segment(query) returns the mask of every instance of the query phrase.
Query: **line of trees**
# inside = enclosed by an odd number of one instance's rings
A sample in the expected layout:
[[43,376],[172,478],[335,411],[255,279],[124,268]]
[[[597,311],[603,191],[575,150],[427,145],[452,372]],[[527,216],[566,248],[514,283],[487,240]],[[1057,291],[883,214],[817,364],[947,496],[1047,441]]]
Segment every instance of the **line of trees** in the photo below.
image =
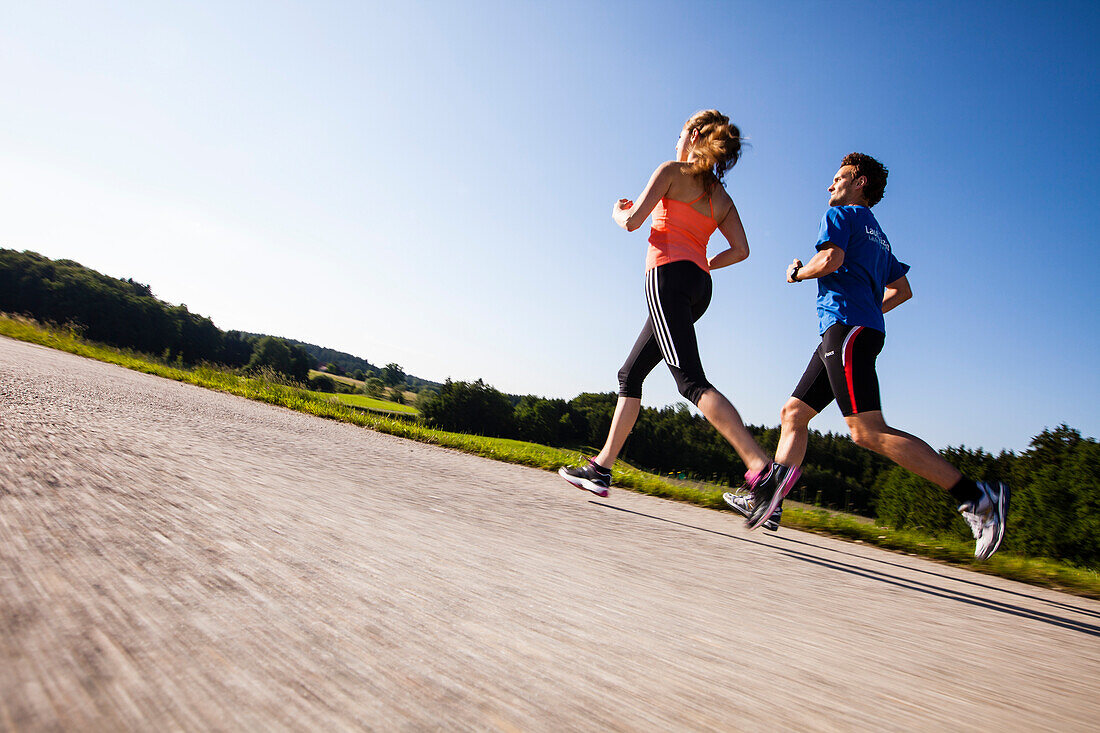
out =
[[92,340],[188,363],[215,362],[235,367],[244,367],[252,357],[253,344],[240,332],[223,333],[207,318],[190,313],[184,305],[173,306],[156,299],[148,286],[134,281],[108,277],[70,260],[54,261],[35,253],[0,249],[0,311],[25,314],[43,321],[79,326],[85,337]]
[[[379,373],[379,368],[366,360],[340,351],[290,339],[284,339],[289,345],[302,347],[311,357],[314,364],[324,364],[328,373],[343,376],[350,376],[361,380],[367,376]],[[249,334],[258,336],[260,334]]]

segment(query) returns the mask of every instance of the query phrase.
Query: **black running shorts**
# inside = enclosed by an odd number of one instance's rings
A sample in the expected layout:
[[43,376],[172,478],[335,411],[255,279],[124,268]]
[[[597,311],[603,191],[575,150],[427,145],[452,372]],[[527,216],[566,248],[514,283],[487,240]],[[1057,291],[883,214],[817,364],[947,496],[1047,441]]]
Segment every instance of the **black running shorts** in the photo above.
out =
[[806,403],[816,412],[821,412],[835,398],[844,416],[881,409],[879,386],[875,365],[877,357],[883,347],[885,335],[881,331],[861,326],[852,326],[838,323],[830,327],[824,334],[792,396]]

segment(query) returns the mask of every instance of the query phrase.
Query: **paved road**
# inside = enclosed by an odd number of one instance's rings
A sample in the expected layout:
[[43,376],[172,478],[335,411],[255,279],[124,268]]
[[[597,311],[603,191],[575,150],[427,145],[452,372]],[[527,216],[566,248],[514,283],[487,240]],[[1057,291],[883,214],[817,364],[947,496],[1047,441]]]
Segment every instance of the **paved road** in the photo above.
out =
[[1100,723],[1100,603],[799,532],[747,533],[732,515],[620,491],[603,501],[573,489],[550,473],[498,463],[323,420],[0,338],[0,729],[9,730],[743,730],[1095,730]]

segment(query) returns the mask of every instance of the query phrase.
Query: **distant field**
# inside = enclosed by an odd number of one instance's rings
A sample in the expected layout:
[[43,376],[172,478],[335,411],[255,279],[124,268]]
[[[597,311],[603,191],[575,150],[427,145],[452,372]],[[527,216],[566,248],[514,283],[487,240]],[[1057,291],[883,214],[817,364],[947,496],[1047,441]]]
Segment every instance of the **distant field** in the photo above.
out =
[[327,396],[334,397],[342,403],[350,406],[398,413],[413,414],[418,414],[418,411],[413,407],[408,405],[404,405],[359,394],[336,394]]
[[324,375],[329,377],[336,381],[360,388],[364,385],[364,381],[356,380],[350,377],[338,375],[311,369],[309,372],[309,377]]
[[[414,408],[383,400],[371,398],[364,395],[336,395],[341,401],[352,406],[414,414],[418,414]],[[346,376],[340,376],[316,370],[309,370],[309,377],[323,375],[327,376],[335,381],[361,389],[365,383]],[[413,392],[404,392],[405,399],[409,402],[415,401],[417,394]],[[357,399],[346,399],[353,397]]]

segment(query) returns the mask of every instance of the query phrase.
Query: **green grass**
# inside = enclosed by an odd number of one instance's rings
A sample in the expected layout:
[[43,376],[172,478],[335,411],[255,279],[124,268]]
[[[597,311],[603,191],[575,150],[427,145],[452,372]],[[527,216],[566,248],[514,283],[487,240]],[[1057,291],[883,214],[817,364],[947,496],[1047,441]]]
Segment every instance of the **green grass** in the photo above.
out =
[[[269,375],[246,377],[220,367],[203,366],[190,368],[164,363],[142,354],[86,342],[67,329],[41,325],[25,319],[0,315],[0,335],[46,346],[166,378],[201,386],[326,418],[351,423],[382,432],[506,462],[548,470],[582,460],[578,452],[519,441],[434,430],[418,422],[357,410],[328,394],[312,392]],[[783,526],[842,538],[924,557],[1023,582],[1050,587],[1087,597],[1100,599],[1100,573],[1046,558],[1025,557],[1002,552],[984,562],[974,560],[972,543],[934,538],[912,531],[899,531],[879,526],[863,517],[789,504],[784,507]],[[657,496],[725,511],[721,495],[726,486],[678,483],[621,464],[613,472],[615,486]],[[390,411],[403,406],[378,400]]]

